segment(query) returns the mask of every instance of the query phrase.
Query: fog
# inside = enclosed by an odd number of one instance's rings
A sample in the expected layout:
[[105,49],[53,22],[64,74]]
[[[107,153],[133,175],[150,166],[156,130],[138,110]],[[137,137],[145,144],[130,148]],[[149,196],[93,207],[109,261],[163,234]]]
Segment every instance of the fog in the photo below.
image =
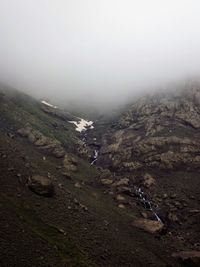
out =
[[135,97],[143,92],[152,90],[156,88],[163,87],[166,83],[188,78],[192,76],[199,76],[200,62],[200,2],[196,0],[150,0],[83,0],[0,0],[0,80],[37,97],[48,99],[55,102],[83,104],[101,107],[114,106]]

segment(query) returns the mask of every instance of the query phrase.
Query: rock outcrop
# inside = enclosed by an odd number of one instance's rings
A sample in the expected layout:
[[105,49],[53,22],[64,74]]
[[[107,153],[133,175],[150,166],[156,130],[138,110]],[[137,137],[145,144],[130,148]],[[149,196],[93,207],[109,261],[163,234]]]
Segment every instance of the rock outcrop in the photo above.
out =
[[149,169],[156,168],[169,170],[181,168],[185,168],[191,170],[200,170],[200,145],[199,141],[200,133],[200,87],[190,87],[184,90],[173,93],[162,93],[151,96],[145,97],[139,100],[120,118],[119,122],[104,135],[102,139],[102,145],[99,160],[105,166],[116,171],[131,172],[143,169]]
[[29,138],[28,139],[29,141],[41,150],[56,157],[57,158],[63,158],[65,155],[65,151],[61,144],[58,140],[48,137],[44,136],[41,132],[30,127],[26,127],[18,130],[18,134],[19,134],[23,137]]
[[28,185],[28,187],[35,193],[42,196],[48,197],[52,197],[54,194],[54,187],[50,179],[51,178],[49,178],[45,176],[36,175],[29,178]]
[[162,222],[158,221],[151,220],[147,219],[138,219],[133,222],[133,226],[143,230],[149,233],[154,234],[161,231],[164,227],[164,224]]
[[64,158],[63,163],[64,168],[67,173],[76,171],[77,170],[77,166],[78,162],[75,158],[67,154],[66,154]]

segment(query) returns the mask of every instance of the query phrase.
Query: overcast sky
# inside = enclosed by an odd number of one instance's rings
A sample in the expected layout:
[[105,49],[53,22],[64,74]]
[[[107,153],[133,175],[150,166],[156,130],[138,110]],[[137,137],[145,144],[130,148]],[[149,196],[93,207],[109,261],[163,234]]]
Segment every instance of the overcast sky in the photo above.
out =
[[143,90],[164,84],[169,81],[199,75],[200,65],[200,0],[89,0],[0,0],[0,80],[33,93],[38,96],[44,95],[49,98],[60,99],[66,102],[72,100],[104,103],[119,102],[130,95],[135,95]]

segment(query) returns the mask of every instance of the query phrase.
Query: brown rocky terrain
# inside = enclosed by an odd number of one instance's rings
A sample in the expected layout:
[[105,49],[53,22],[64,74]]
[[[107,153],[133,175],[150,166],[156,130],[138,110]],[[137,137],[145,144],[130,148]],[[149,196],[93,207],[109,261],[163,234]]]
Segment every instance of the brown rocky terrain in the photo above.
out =
[[[146,210],[142,211],[140,216],[144,218],[135,221],[134,225],[150,232],[149,225],[155,221],[147,221],[156,219],[155,212],[165,225],[167,232],[175,242],[179,239],[187,247],[189,244],[190,250],[200,250],[199,238],[200,228],[200,211],[199,207],[200,201],[199,195],[200,191],[200,142],[200,87],[198,84],[188,85],[183,89],[166,93],[160,93],[149,95],[140,99],[133,104],[128,111],[123,114],[119,120],[112,125],[103,136],[98,163],[109,169],[112,175],[108,175],[109,179],[100,182],[107,186],[109,192],[117,196],[120,192],[121,198],[117,197],[117,200],[133,206],[136,199],[144,206]],[[150,200],[150,204],[155,204],[156,207],[148,207],[146,200]],[[120,185],[120,181],[126,180],[126,184]],[[116,182],[118,178],[117,188],[113,186]],[[157,220],[158,228],[162,226]],[[142,195],[137,191],[142,189]]]
[[102,159],[109,162],[109,166],[113,166],[113,168],[125,171],[130,171],[147,168],[156,168],[169,170],[172,169],[184,168],[192,170],[199,168],[200,156],[199,158],[200,146],[199,142],[200,128],[200,90],[198,86],[194,86],[187,89],[178,91],[175,93],[160,93],[142,98],[132,105],[128,112],[124,114],[116,125],[114,130],[103,137],[101,152]]
[[[133,266],[137,267],[155,266],[164,267],[199,266],[200,200],[199,196],[200,180],[199,164],[200,150],[199,138],[200,132],[199,116],[200,108],[200,91],[197,86],[177,92],[146,97],[135,102],[128,111],[114,121],[97,121],[94,129],[79,134],[67,120],[74,117],[70,113],[44,106],[38,101],[18,92],[3,89],[0,96],[0,172],[0,209],[1,215],[0,266],[76,266],[97,266],[120,267]],[[96,149],[100,153],[93,153]],[[97,155],[95,163],[91,165]]]

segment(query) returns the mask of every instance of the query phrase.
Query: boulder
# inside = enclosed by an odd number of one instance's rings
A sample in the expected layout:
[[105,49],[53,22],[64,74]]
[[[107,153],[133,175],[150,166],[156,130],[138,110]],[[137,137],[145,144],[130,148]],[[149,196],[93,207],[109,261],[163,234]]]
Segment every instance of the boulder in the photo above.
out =
[[101,184],[104,185],[110,185],[114,182],[113,181],[112,179],[108,179],[104,178],[105,179],[101,179]]
[[126,200],[125,197],[119,194],[117,196],[116,194],[116,198],[115,196],[116,201],[120,202],[124,202]]
[[127,178],[122,178],[124,179],[119,179],[121,180],[117,181],[111,185],[118,187],[119,186],[127,186],[129,183],[129,179]]
[[118,208],[123,209],[125,209],[125,205],[124,204],[120,204],[119,203]]
[[28,187],[35,193],[42,196],[48,197],[52,197],[54,194],[54,187],[50,179],[51,178],[49,178],[45,176],[36,175],[29,178],[28,185]]
[[155,185],[156,183],[156,182],[155,178],[151,175],[147,173],[144,175],[144,180],[143,185],[147,188],[149,188]]
[[66,172],[71,172],[71,171],[73,172],[77,170],[77,166],[78,162],[75,158],[67,154],[66,154],[64,159],[63,161],[63,165]]
[[138,228],[144,230],[149,233],[154,234],[161,231],[164,227],[164,224],[162,222],[153,220],[145,219],[137,219],[133,222],[133,226]]

